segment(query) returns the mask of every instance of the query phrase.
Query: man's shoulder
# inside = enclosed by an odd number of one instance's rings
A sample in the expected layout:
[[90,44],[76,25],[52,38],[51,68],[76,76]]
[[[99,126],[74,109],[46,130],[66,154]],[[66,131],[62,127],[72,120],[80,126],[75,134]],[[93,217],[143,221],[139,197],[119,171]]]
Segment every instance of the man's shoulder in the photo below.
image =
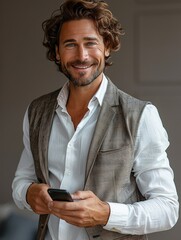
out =
[[31,116],[40,115],[41,111],[43,113],[45,109],[54,109],[56,107],[57,103],[57,98],[60,91],[60,89],[57,89],[57,90],[50,92],[46,94],[40,96],[36,98],[31,102],[29,106],[28,111],[29,119]]
[[117,87],[109,78],[108,81],[109,79],[108,89],[109,87],[108,93],[109,97],[111,96],[112,100],[114,97],[114,101],[113,99],[115,105],[125,105],[127,107],[134,107],[134,105],[143,105],[143,106],[147,104],[149,102],[140,99],[130,94],[125,92]]
[[139,104],[144,105],[145,105],[149,102],[141,99],[140,99],[137,97],[123,91],[119,89],[118,90],[119,96],[119,100],[122,101],[127,105],[136,105],[134,104],[138,105],[136,104],[141,105]]

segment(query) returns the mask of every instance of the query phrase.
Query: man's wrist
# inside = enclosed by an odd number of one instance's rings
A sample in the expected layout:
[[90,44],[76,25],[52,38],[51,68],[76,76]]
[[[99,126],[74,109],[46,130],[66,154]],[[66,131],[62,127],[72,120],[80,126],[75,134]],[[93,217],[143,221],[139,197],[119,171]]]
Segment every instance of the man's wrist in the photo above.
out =
[[105,213],[105,218],[103,224],[102,222],[102,226],[105,226],[107,223],[109,219],[110,215],[110,206],[107,202],[103,202],[103,203],[105,207],[105,211],[104,209]]

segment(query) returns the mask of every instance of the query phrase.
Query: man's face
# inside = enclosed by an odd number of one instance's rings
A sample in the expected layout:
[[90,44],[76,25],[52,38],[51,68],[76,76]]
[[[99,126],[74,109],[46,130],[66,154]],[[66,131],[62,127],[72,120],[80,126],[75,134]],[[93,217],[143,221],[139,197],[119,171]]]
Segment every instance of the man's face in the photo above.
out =
[[102,75],[105,65],[105,56],[109,56],[109,50],[105,48],[102,36],[98,32],[96,28],[95,23],[91,20],[85,19],[80,20],[76,20],[70,21],[64,23],[61,30],[60,35],[59,45],[56,50],[56,57],[61,63],[62,71],[69,79],[75,86],[84,86],[88,85],[92,82],[97,79],[99,80],[102,79]]

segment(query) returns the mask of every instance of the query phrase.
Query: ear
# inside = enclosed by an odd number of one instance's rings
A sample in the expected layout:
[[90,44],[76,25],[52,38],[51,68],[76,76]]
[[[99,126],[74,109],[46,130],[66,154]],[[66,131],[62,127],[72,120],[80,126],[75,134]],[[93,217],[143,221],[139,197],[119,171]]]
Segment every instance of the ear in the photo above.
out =
[[56,49],[56,60],[59,61],[60,61],[60,57],[59,50],[58,46],[56,45],[55,49],[56,47],[55,51]]
[[105,57],[109,57],[110,55],[110,49],[105,49]]

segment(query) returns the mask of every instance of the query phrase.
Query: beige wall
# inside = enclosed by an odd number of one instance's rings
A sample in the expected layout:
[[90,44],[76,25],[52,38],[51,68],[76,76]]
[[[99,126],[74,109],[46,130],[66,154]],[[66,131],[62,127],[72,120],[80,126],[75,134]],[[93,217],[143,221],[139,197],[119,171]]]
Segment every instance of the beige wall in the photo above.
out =
[[[0,172],[0,204],[11,201],[11,184],[20,156],[22,149],[22,122],[24,113],[28,105],[33,98],[57,88],[64,83],[65,78],[56,71],[56,66],[45,59],[45,50],[42,46],[41,42],[43,37],[41,27],[42,21],[48,17],[54,9],[58,8],[60,1],[53,0],[49,1],[40,0],[36,1],[28,1],[22,0],[12,1],[0,0],[0,51],[1,55],[0,60],[0,129],[0,161],[1,165]],[[118,19],[122,22],[127,34],[124,37],[121,51],[112,58],[115,63],[108,73],[112,80],[123,90],[142,98],[150,100],[157,105],[165,126],[170,136],[171,147],[169,151],[169,157],[175,173],[175,178],[179,194],[181,193],[181,189],[178,182],[181,181],[180,172],[180,129],[181,116],[180,112],[181,82],[180,69],[174,67],[176,63],[181,63],[180,44],[177,45],[177,40],[173,45],[170,37],[169,39],[169,52],[174,61],[169,61],[169,72],[165,67],[160,73],[154,72],[149,79],[144,67],[146,57],[145,52],[153,41],[147,42],[143,35],[146,22],[151,21],[151,18],[144,18],[145,14],[150,13],[159,17],[158,12],[163,13],[164,9],[168,14],[176,12],[179,21],[181,17],[181,6],[179,1],[143,0],[109,0],[110,6]],[[151,240],[170,240],[171,236],[175,240],[179,240],[179,225],[181,228],[181,222],[179,221],[175,228],[167,233],[155,234],[151,236]],[[180,23],[180,29],[175,28],[175,32],[171,32],[172,27],[168,28],[168,37],[180,31],[181,27],[181,20]],[[153,50],[150,54],[152,58],[150,61],[158,60],[157,56],[154,57]],[[156,31],[155,25],[150,25],[150,31]],[[160,65],[166,60],[159,55]],[[173,82],[170,77],[168,82],[164,77],[168,75],[173,77]],[[163,33],[158,28],[156,33],[161,35]],[[158,77],[162,77],[160,82],[156,82]],[[173,75],[171,69],[175,69],[175,75]],[[180,38],[180,35],[176,35],[175,38]]]

